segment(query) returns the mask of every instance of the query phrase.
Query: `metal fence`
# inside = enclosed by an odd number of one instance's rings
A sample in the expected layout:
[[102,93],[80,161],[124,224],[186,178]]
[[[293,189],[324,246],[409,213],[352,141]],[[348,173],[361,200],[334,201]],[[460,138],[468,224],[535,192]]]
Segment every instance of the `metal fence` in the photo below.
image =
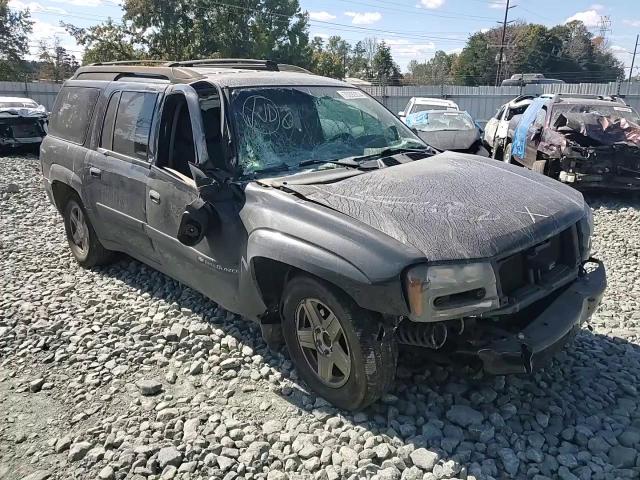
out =
[[[640,111],[640,81],[631,84],[614,82],[606,84],[585,83],[573,84],[528,85],[523,87],[503,87],[483,86],[477,87],[442,85],[428,86],[365,86],[361,88],[379,100],[395,113],[404,109],[410,98],[416,96],[445,98],[453,100],[464,110],[468,111],[477,122],[483,124],[496,113],[499,107],[518,95],[525,94],[560,93],[572,93],[602,95],[621,95],[629,105]],[[49,110],[53,107],[53,103],[61,85],[57,83],[0,82],[0,96],[18,96],[31,98],[42,104]]]
[[0,96],[28,97],[45,106],[49,111],[52,109],[55,98],[61,87],[60,83],[38,82],[0,82]]
[[587,83],[575,84],[557,84],[497,87],[489,86],[474,87],[445,85],[425,86],[365,86],[361,88],[379,100],[395,113],[404,110],[412,96],[444,98],[455,101],[461,109],[469,112],[473,118],[481,124],[485,123],[496,113],[500,106],[517,96],[522,94],[567,93],[602,95],[621,95],[628,104],[640,111],[640,83],[636,82],[631,84],[614,82],[606,84]]

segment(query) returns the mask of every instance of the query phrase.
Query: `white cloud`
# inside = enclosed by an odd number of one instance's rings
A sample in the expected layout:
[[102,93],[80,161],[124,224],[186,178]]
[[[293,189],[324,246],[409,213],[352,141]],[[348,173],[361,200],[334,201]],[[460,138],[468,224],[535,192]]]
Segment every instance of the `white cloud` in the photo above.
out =
[[445,2],[445,0],[421,0],[420,2],[420,6],[421,6],[428,9],[437,9],[441,7]]
[[489,0],[488,7],[494,9],[504,9],[506,6],[506,0]]
[[34,18],[33,33],[29,36],[30,55],[31,59],[37,59],[39,48],[39,43],[44,42],[49,48],[53,48],[53,42],[58,39],[62,47],[69,51],[70,54],[81,60],[83,48],[77,44],[74,38],[68,34],[64,28],[58,25],[50,23]]
[[62,3],[80,7],[95,7],[99,6],[103,4],[102,0],[51,0],[57,3]]
[[589,8],[589,9],[598,10],[596,11],[604,10],[606,6],[599,4],[595,3],[597,4],[592,4]]
[[486,33],[490,31],[490,28],[484,27],[486,28],[481,28],[479,31],[482,33]]
[[309,17],[311,20],[322,21],[328,21],[332,20],[336,18],[336,16],[329,13],[330,12],[323,11],[319,11],[315,12],[311,11],[310,13],[309,11]]
[[463,50],[463,48],[462,47],[458,47],[447,51],[446,53],[451,55],[452,54],[460,54]]
[[[436,49],[436,45],[432,42],[421,43],[417,43],[414,41],[402,38],[388,38],[383,40],[390,47],[393,57],[397,59],[415,59],[419,60],[431,54]],[[402,64],[403,62],[398,62]]]
[[576,20],[581,21],[588,27],[593,27],[598,26],[600,19],[600,15],[597,10],[593,9],[588,11],[579,12],[566,19],[564,23],[567,23]]
[[640,20],[630,20],[626,19],[622,22],[626,25],[637,28],[640,27]]
[[29,9],[31,13],[46,12],[50,13],[63,14],[67,14],[67,12],[63,9],[55,7],[51,7],[45,6],[37,2],[25,2],[18,0],[10,0],[8,4],[10,8],[14,9],[19,10]]
[[347,17],[352,17],[352,23],[358,25],[364,25],[376,23],[382,19],[382,14],[378,12],[355,12],[349,11],[344,13]]

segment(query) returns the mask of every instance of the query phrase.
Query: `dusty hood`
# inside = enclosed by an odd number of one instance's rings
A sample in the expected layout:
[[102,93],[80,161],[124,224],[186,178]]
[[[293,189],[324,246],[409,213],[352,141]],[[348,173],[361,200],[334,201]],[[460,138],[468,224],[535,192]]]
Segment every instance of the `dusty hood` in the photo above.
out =
[[479,132],[475,129],[468,130],[444,131],[418,131],[418,136],[428,144],[439,150],[468,150],[479,138]]
[[566,228],[584,216],[584,202],[580,193],[556,181],[524,169],[481,157],[453,152],[446,152],[429,158],[348,178],[334,183],[318,185],[288,185],[288,188],[313,201],[348,215],[394,238],[423,252],[428,259],[434,261],[491,257],[532,245]]

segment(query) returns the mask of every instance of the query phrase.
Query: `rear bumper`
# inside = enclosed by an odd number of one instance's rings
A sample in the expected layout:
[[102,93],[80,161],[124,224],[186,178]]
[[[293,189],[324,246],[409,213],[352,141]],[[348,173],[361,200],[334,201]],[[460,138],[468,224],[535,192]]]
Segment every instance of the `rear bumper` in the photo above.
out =
[[518,373],[530,373],[540,368],[576,334],[582,323],[590,318],[601,301],[606,285],[606,273],[602,263],[598,261],[597,269],[580,277],[552,302],[542,313],[519,332],[506,337],[502,335],[491,341],[478,350],[477,354],[482,362],[485,372],[496,375]]

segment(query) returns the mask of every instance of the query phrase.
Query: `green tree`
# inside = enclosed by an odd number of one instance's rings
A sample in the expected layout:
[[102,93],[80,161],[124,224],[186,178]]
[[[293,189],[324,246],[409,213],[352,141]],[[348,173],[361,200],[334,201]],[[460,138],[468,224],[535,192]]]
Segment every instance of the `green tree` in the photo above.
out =
[[60,45],[60,41],[56,38],[51,48],[45,41],[41,41],[39,45],[39,51],[38,56],[40,63],[40,67],[38,73],[38,78],[44,80],[56,82],[61,82],[68,78],[70,78],[79,66],[79,63],[76,58]]
[[400,79],[400,73],[399,68],[395,63],[392,56],[390,48],[383,40],[378,45],[375,56],[373,57],[372,68],[374,76],[381,85],[394,85],[399,83]]
[[331,36],[325,44],[323,39],[319,37],[314,37],[312,44],[313,54],[312,69],[316,74],[334,78],[345,78],[345,65],[347,56],[349,51],[349,44],[337,36]]
[[370,66],[367,59],[365,46],[363,41],[358,41],[352,49],[347,66],[347,76],[361,78],[369,78]]
[[124,23],[117,24],[111,18],[104,23],[87,28],[81,28],[65,23],[60,24],[75,38],[77,43],[85,48],[83,59],[84,64],[99,62],[137,59],[146,57],[147,53],[143,48],[143,40],[139,32],[135,32],[133,28]]
[[441,50],[435,52],[434,57],[423,63],[413,60],[409,63],[408,67],[409,75],[405,78],[410,82],[423,85],[434,85],[447,84],[451,83],[451,72],[452,66],[458,56],[455,54],[448,54]]
[[30,14],[29,10],[16,11],[9,8],[8,0],[0,0],[0,80],[16,80],[23,76],[25,72],[24,57],[29,53],[28,36],[32,31],[33,22],[30,19]]

